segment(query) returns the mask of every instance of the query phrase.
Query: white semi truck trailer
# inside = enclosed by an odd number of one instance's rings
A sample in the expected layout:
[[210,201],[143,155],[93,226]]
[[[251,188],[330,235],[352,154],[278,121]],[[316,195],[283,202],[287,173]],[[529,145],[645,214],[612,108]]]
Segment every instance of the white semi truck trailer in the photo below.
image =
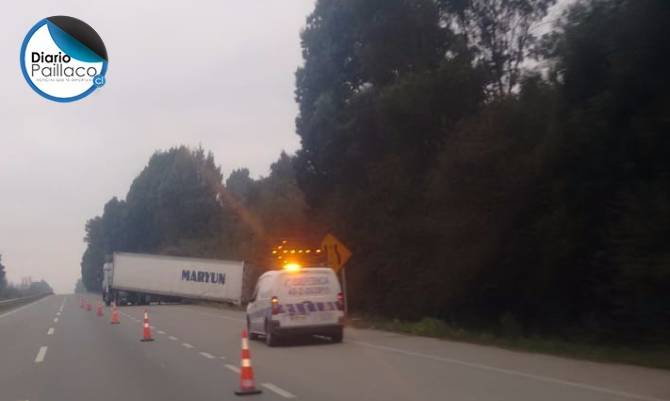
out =
[[245,264],[241,261],[218,260],[131,253],[114,253],[112,262],[104,264],[103,270],[102,297],[107,306],[113,302],[119,305],[133,304],[144,305],[153,302],[162,302],[178,301],[182,299],[197,299],[230,302],[240,304],[242,300]]

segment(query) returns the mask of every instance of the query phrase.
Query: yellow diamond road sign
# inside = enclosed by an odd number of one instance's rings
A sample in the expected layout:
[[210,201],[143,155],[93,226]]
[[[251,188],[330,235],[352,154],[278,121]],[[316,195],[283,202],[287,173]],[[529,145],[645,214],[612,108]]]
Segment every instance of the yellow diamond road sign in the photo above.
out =
[[323,239],[321,243],[321,247],[326,253],[329,266],[337,272],[348,260],[352,254],[350,250],[335,237],[331,234],[327,234]]

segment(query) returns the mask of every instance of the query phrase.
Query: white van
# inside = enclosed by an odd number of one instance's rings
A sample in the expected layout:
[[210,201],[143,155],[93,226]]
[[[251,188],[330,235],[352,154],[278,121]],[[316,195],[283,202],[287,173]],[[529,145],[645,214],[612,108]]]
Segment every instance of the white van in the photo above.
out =
[[330,337],[333,342],[341,342],[343,337],[343,297],[339,282],[333,270],[329,268],[317,267],[313,268],[297,268],[265,272],[258,280],[252,298],[247,307],[247,328],[251,339],[263,335],[268,346],[276,345],[278,337],[287,337],[293,335],[319,334]]

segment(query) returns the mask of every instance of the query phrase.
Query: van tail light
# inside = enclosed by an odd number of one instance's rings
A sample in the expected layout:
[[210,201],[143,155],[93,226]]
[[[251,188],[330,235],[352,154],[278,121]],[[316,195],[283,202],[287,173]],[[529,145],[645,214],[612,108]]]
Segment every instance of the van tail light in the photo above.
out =
[[342,292],[339,292],[337,295],[337,306],[338,310],[343,311],[344,309],[344,296]]
[[274,295],[271,299],[271,307],[272,315],[276,315],[279,314],[280,309],[279,306],[279,301],[277,297],[275,296]]

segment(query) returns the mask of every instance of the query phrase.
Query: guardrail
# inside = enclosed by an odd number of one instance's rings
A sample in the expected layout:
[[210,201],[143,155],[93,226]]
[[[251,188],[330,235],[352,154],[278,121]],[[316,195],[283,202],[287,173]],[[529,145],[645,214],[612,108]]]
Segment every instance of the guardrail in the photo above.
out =
[[23,304],[39,299],[46,296],[51,294],[37,294],[32,296],[10,299],[4,300],[0,300],[0,310],[5,310]]

